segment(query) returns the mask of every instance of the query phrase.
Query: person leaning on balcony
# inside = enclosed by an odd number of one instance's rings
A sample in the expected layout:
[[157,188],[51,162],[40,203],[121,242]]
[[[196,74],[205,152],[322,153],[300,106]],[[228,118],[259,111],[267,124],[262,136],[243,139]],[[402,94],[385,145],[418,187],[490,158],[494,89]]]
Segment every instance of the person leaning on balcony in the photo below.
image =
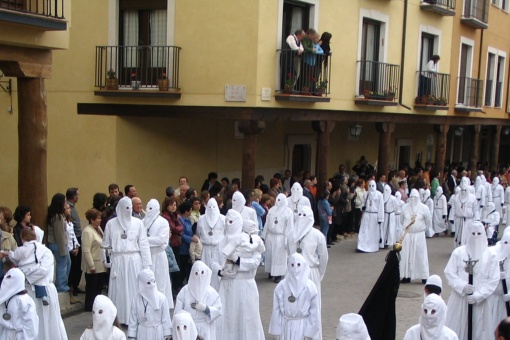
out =
[[[437,77],[436,76],[438,69],[438,63],[440,59],[440,55],[433,55],[431,59],[428,62],[426,66],[426,70],[420,74],[420,96],[427,96],[431,95],[435,96],[436,94],[433,88],[432,79]],[[436,78],[435,83],[438,80]]]
[[305,33],[303,29],[297,29],[295,33],[288,36],[286,40],[286,44],[285,48],[292,50],[295,53],[290,53],[284,57],[284,67],[287,78],[294,78],[294,87],[300,75],[301,65],[301,55],[304,51],[302,43],[303,38],[305,37]]

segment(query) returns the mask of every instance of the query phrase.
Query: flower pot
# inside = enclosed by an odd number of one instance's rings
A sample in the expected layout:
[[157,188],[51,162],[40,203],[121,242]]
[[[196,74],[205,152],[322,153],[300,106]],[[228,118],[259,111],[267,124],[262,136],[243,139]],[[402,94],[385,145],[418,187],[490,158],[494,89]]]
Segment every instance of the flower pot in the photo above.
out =
[[284,89],[284,93],[291,93],[292,89],[293,88],[289,85],[285,85]]
[[107,78],[106,81],[106,89],[109,90],[117,90],[119,89],[118,80],[117,78]]
[[169,87],[169,80],[167,79],[159,79],[159,91],[168,91]]
[[385,98],[386,101],[393,101],[394,99],[394,95],[387,95]]
[[446,101],[440,101],[439,105],[442,106],[446,106],[447,105]]
[[428,98],[427,96],[422,96],[421,99],[421,104],[427,104]]
[[305,87],[302,88],[302,92],[305,94],[309,94],[310,92],[310,87],[303,86]]
[[316,96],[322,96],[323,94],[323,89],[319,88],[315,90],[317,91],[315,92]]
[[132,90],[138,90],[140,89],[141,81],[131,81],[131,84]]

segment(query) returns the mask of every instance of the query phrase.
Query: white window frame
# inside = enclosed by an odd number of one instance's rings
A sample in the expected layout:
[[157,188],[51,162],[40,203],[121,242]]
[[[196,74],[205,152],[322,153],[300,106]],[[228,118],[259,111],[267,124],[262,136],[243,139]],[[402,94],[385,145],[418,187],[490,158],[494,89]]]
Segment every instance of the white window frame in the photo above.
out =
[[[119,26],[119,0],[108,0],[108,45],[113,46],[117,46],[119,43],[119,34],[118,30]],[[175,6],[176,0],[167,0],[167,39],[166,46],[173,46],[175,37]]]
[[494,3],[494,0],[489,0],[491,1],[491,5],[492,5],[498,8],[502,8],[501,5],[501,0],[496,0]]
[[505,5],[503,6],[501,6],[502,11],[507,12],[505,13],[509,13],[509,4],[510,0],[505,0]]
[[461,36],[459,47],[459,58],[457,76],[457,80],[455,98],[456,105],[464,105],[459,103],[458,102],[459,84],[458,77],[460,77],[460,69],[461,63],[460,59],[461,59],[462,46],[463,44],[468,45],[471,47],[471,53],[469,57],[469,63],[468,68],[469,72],[464,76],[471,78],[472,75],[473,61],[474,46],[475,44],[474,40],[468,38],[463,36]]
[[[389,15],[373,9],[366,9],[362,8],[359,15],[358,40],[357,61],[361,60],[362,43],[363,29],[363,19],[366,18],[374,20],[380,22],[380,41],[379,58],[380,62],[385,63],[387,62],[388,49],[389,19]],[[363,96],[363,94],[358,93],[359,88],[358,86],[360,79],[360,66],[357,62],[356,78],[354,86],[355,86],[355,92],[357,97]]]
[[[419,25],[419,33],[417,45],[417,51],[419,51],[417,58],[417,70],[420,70],[420,62],[422,50],[421,41],[422,33],[426,33],[434,36],[434,49],[433,53],[441,56],[441,51],[442,31],[434,26],[423,25]],[[440,62],[438,65],[438,72],[441,64]]]
[[[487,70],[489,66],[489,54],[493,54],[495,57],[494,62],[493,80],[492,88],[491,92],[490,105],[485,105],[483,105],[487,107],[502,108],[503,106],[503,101],[504,87],[505,83],[504,79],[506,79],[506,66],[507,56],[506,52],[497,49],[489,46],[487,51],[486,66],[485,73],[487,76]],[[498,61],[500,57],[504,58],[503,66],[502,71],[502,79],[503,77],[501,92],[501,101],[500,106],[495,106],[496,91],[497,75],[497,67]],[[485,95],[486,91],[484,91],[484,95],[483,102],[485,104]],[[487,78],[485,81],[485,86],[487,83]]]

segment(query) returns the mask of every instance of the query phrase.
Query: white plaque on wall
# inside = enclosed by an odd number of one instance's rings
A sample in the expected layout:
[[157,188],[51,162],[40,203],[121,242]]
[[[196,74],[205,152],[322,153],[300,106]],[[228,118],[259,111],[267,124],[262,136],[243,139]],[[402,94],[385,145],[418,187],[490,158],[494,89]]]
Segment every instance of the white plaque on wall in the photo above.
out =
[[261,93],[261,100],[264,101],[270,101],[271,99],[271,88],[262,88]]
[[225,85],[225,101],[230,102],[246,102],[246,86],[244,85]]

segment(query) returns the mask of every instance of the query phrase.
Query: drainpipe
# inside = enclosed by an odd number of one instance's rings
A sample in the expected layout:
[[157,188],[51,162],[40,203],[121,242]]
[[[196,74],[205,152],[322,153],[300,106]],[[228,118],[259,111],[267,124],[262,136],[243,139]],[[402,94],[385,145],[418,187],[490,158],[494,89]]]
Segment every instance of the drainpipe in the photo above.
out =
[[407,23],[408,1],[409,0],[404,0],[403,26],[402,42],[401,49],[401,67],[399,87],[400,88],[399,101],[398,101],[401,106],[409,110],[411,110],[411,108],[407,106],[402,103],[403,94],[404,80],[404,73],[405,57],[406,39]]
[[[484,31],[484,29],[481,29],[481,33],[479,51],[479,57],[478,68],[477,79],[480,80],[481,80],[481,67],[483,43]],[[480,104],[481,107],[483,103],[478,103],[476,104]],[[479,97],[480,96],[477,96],[477,100]],[[481,111],[484,113],[486,112]]]

